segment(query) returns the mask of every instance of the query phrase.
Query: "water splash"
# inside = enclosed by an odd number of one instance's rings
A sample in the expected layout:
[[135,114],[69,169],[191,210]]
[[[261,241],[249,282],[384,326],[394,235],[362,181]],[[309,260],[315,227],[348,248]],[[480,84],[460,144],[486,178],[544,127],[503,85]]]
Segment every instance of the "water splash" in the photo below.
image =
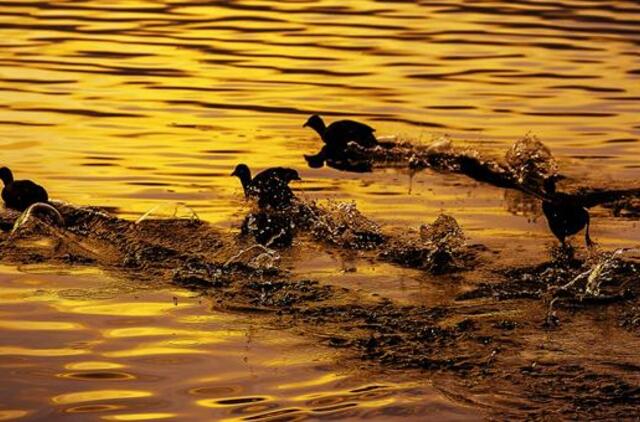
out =
[[549,148],[544,145],[535,135],[527,134],[512,145],[505,155],[505,160],[508,168],[520,185],[539,185],[541,180],[558,173],[558,165]]
[[352,249],[372,249],[385,242],[385,238],[378,224],[364,216],[357,208],[355,202],[342,202],[328,201],[324,206],[318,206],[317,204],[307,207],[310,216],[311,232],[316,239]]
[[420,236],[423,241],[439,246],[446,247],[452,250],[458,249],[464,246],[466,238],[461,228],[455,218],[449,215],[441,214],[437,218],[432,224],[428,224],[420,226]]
[[[228,259],[222,266],[227,267],[234,263],[241,263],[245,264],[249,267],[258,270],[270,270],[278,268],[281,258],[278,252],[260,244],[256,244],[244,249],[243,249]],[[258,251],[257,255],[254,253]]]
[[55,223],[61,226],[65,225],[64,219],[60,213],[56,208],[51,205],[46,203],[38,202],[28,207],[19,217],[15,222],[12,229],[10,234],[13,235],[27,223],[36,212],[43,211],[53,217]]
[[448,135],[444,135],[436,139],[432,142],[426,147],[426,153],[430,154],[434,154],[451,153],[454,151],[453,143],[451,139]]
[[290,247],[294,238],[296,227],[294,216],[290,214],[290,210],[286,210],[270,210],[268,211],[262,210],[250,213],[245,217],[241,227],[241,233],[244,235],[251,235],[256,242],[267,247]]
[[466,238],[462,229],[453,217],[442,214],[431,224],[421,226],[419,236],[412,239],[406,235],[401,238],[394,239],[386,250],[381,253],[381,257],[402,265],[425,270],[435,274],[442,274],[464,267],[464,260],[471,257],[465,255],[466,249]]
[[[602,286],[605,284],[615,284],[618,274],[622,271],[629,270],[636,274],[639,271],[636,267],[629,259],[623,260],[624,255],[632,251],[638,251],[638,248],[619,248],[612,252],[608,253],[601,253],[596,259],[589,269],[577,275],[569,282],[558,289],[561,291],[567,291],[575,287],[584,281],[583,287],[577,289],[577,296],[582,299],[588,297],[596,298],[602,296]],[[625,286],[619,286],[618,290],[622,290]]]
[[187,219],[197,221],[201,220],[194,209],[181,202],[175,203],[168,203],[156,205],[143,214],[139,219],[135,221],[135,225],[150,218],[155,215],[162,218],[175,219]]

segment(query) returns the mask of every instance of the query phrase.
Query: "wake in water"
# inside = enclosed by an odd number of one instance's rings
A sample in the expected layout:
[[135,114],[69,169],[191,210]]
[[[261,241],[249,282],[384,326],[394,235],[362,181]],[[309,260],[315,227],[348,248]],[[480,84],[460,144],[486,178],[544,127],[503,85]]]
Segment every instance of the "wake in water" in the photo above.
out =
[[[330,248],[362,251],[370,259],[379,259],[425,270],[429,275],[465,271],[471,264],[496,270],[492,280],[458,296],[456,302],[444,307],[406,306],[384,298],[375,298],[335,285],[296,279],[280,265],[287,249],[275,250],[274,241],[261,245],[246,236],[224,232],[194,218],[148,219],[131,223],[97,209],[57,204],[66,227],[38,218],[28,218],[13,234],[3,233],[0,259],[6,263],[47,263],[97,266],[137,282],[173,283],[205,293],[216,307],[233,311],[273,315],[279,326],[295,326],[317,337],[324,344],[349,351],[345,357],[393,368],[419,368],[432,371],[438,386],[468,401],[499,388],[526,402],[532,412],[541,409],[569,410],[575,414],[610,416],[630,411],[640,402],[640,395],[632,387],[631,374],[622,369],[614,371],[585,366],[583,357],[570,360],[574,377],[566,379],[566,371],[556,365],[542,377],[533,376],[539,372],[525,357],[536,349],[527,339],[550,327],[562,331],[564,317],[556,312],[567,307],[620,306],[620,325],[634,331],[640,307],[636,265],[629,255],[618,252],[589,262],[563,256],[537,267],[511,269],[499,274],[491,257],[475,256],[467,244],[466,237],[453,217],[444,215],[414,233],[400,236],[385,233],[385,228],[365,218],[352,203],[331,203],[326,204],[300,203],[293,211],[295,226],[306,228],[295,236],[294,248],[304,248],[309,241]],[[570,401],[580,389],[591,389],[589,406]],[[614,395],[625,399],[612,404],[612,393],[600,385],[603,379],[618,386]],[[549,390],[549,381],[564,388]],[[584,335],[572,328],[570,336]],[[494,406],[480,400],[479,405]]]
[[[564,330],[564,319],[588,318],[589,309],[613,305],[621,328],[631,331],[637,330],[640,311],[637,264],[630,251],[602,252],[592,249],[590,259],[576,259],[571,248],[561,246],[550,261],[534,266],[502,269],[492,253],[480,245],[469,245],[463,230],[453,216],[443,215],[416,231],[406,230],[398,234],[364,216],[353,203],[296,201],[285,209],[255,209],[246,216],[239,235],[210,226],[184,207],[184,219],[176,212],[165,219],[151,217],[163,210],[153,209],[135,222],[124,220],[98,209],[53,202],[54,208],[35,206],[20,216],[9,211],[0,216],[10,230],[0,235],[0,261],[15,264],[93,265],[136,282],[173,283],[205,293],[216,307],[237,311],[273,314],[280,326],[296,326],[316,336],[326,345],[351,351],[344,356],[394,368],[419,368],[438,371],[433,375],[443,388],[470,401],[498,389],[510,392],[534,411],[541,407],[587,416],[615,416],[633,410],[640,402],[640,396],[628,371],[585,366],[585,357],[568,358],[575,376],[568,380],[563,366],[547,363],[553,370],[536,377],[540,371],[525,358],[536,352],[537,343],[529,342],[545,330]],[[484,282],[473,282],[447,306],[403,305],[388,299],[372,297],[340,286],[293,277],[283,264],[292,250],[312,245],[339,251],[357,251],[361,259],[392,263],[422,271],[429,276],[458,274],[460,283],[469,283],[464,276],[483,267]],[[553,201],[553,194],[545,190],[545,181],[557,175],[557,165],[546,148],[534,138],[527,138],[510,149],[503,164],[456,152],[448,141],[419,151],[407,145],[385,148],[398,159],[402,154],[417,169],[419,162],[437,170],[466,173],[475,179],[525,192],[543,201]],[[632,191],[592,191],[575,194],[585,205],[627,198]],[[576,391],[590,390],[588,404],[573,401]],[[579,339],[590,333],[569,327],[565,335]],[[615,393],[601,385],[603,379],[616,385]],[[583,309],[583,314],[559,313],[566,309]],[[553,351],[546,351],[548,360],[554,357]],[[501,406],[480,401],[478,405]],[[42,217],[36,210],[50,211]],[[612,404],[612,397],[625,399]]]
[[430,169],[438,172],[463,174],[477,181],[488,183],[499,188],[516,189],[542,198],[546,196],[544,189],[544,181],[550,178],[565,180],[577,195],[589,197],[592,206],[640,196],[640,188],[622,189],[611,190],[586,186],[576,186],[575,182],[558,173],[559,166],[548,147],[541,142],[535,135],[527,134],[512,145],[506,152],[503,159],[493,159],[482,157],[478,151],[467,148],[456,148],[453,141],[446,136],[439,138],[426,145],[417,145],[409,141],[398,140],[381,142],[377,147],[366,148],[354,143],[349,143],[336,159],[352,163],[363,162],[362,168],[369,167],[370,169],[391,167],[408,170],[412,172]]
[[627,189],[607,189],[582,186],[570,192],[561,191],[557,187],[558,182],[571,185],[572,181],[558,172],[558,164],[548,148],[533,135],[526,135],[511,146],[502,160],[482,158],[477,151],[456,149],[448,137],[437,139],[429,145],[417,145],[407,142],[384,142],[374,147],[366,148],[356,143],[349,143],[339,152],[333,152],[332,158],[325,160],[327,164],[338,169],[350,171],[348,167],[367,168],[392,166],[406,169],[411,173],[426,169],[446,173],[458,173],[469,177],[474,180],[505,189],[516,190],[541,202],[541,207],[548,222],[549,228],[563,245],[566,239],[584,229],[587,246],[591,247],[593,243],[589,235],[590,218],[588,209],[600,205],[612,209],[614,216],[633,216],[638,214],[640,191],[638,187]]
[[[262,207],[249,213],[242,224],[240,240],[219,231],[200,220],[193,210],[181,204],[175,205],[170,219],[151,219],[162,207],[154,207],[132,224],[97,209],[75,207],[62,203],[32,205],[12,223],[11,236],[5,239],[4,257],[10,257],[15,244],[14,239],[42,230],[44,234],[57,240],[56,252],[68,249],[69,259],[127,268],[174,268],[186,261],[193,263],[195,259],[227,268],[243,264],[246,271],[259,268],[276,269],[279,255],[275,249],[291,246],[296,240],[317,242],[338,249],[367,251],[377,259],[438,274],[463,270],[473,264],[477,254],[475,249],[468,246],[462,229],[452,216],[441,215],[433,224],[422,226],[420,232],[409,231],[396,236],[359,212],[355,203],[346,203],[293,200],[287,207]],[[507,152],[503,161],[481,159],[478,154],[471,151],[457,151],[449,139],[443,138],[425,147],[417,147],[407,143],[381,143],[373,148],[364,148],[351,142],[346,148],[355,148],[371,160],[401,163],[415,169],[427,167],[440,171],[457,172],[500,187],[515,189],[542,201],[546,216],[554,233],[562,240],[584,227],[570,220],[575,216],[569,212],[601,204],[616,204],[639,197],[640,190],[582,190],[571,195],[555,192],[555,180],[559,180],[558,165],[548,148],[533,136],[526,136],[514,144]],[[48,213],[54,220],[33,219],[35,211]],[[13,213],[2,216],[6,226]],[[554,181],[554,189],[549,188],[549,180]],[[568,233],[557,233],[558,226]],[[181,211],[185,218],[176,218]]]

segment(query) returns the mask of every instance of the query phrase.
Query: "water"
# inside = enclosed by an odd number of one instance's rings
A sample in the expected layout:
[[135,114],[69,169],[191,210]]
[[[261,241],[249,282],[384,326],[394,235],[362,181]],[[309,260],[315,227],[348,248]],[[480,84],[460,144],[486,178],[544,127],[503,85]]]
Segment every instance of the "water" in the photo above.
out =
[[0,420],[20,419],[49,420],[62,417],[73,420],[238,420],[245,418],[265,420],[286,414],[296,420],[304,418],[322,418],[375,417],[396,419],[429,414],[451,420],[469,419],[471,411],[452,404],[429,386],[417,381],[391,382],[383,376],[368,377],[348,367],[336,367],[334,352],[319,348],[303,337],[263,328],[259,318],[210,312],[211,303],[205,298],[183,290],[126,285],[95,270],[72,271],[33,266],[25,273],[2,266],[0,301],[0,328],[4,333],[0,346],[0,374],[4,381],[0,391]]
[[[637,177],[640,56],[637,51],[639,6],[633,2],[479,2],[469,6],[454,2],[303,2],[170,2],[118,1],[106,6],[99,2],[8,2],[2,2],[2,63],[0,69],[0,128],[5,160],[19,175],[33,177],[47,185],[54,197],[78,203],[111,206],[125,213],[142,213],[159,201],[187,201],[212,222],[227,222],[240,207],[238,181],[227,176],[240,160],[257,168],[277,164],[304,167],[301,153],[313,153],[320,145],[315,135],[301,126],[312,111],[332,118],[351,116],[371,123],[381,135],[402,135],[425,141],[445,132],[461,142],[501,151],[531,130],[557,154],[583,162],[583,166],[615,169],[617,177]],[[319,195],[357,198],[361,206],[384,215],[391,204],[398,208],[393,220],[413,223],[420,202],[406,195],[408,182],[403,176],[351,176],[329,171],[304,170],[302,187]]]
[[[304,181],[294,185],[307,198],[353,199],[364,214],[390,226],[419,228],[444,211],[457,219],[471,240],[506,246],[515,242],[538,242],[538,252],[552,240],[543,218],[532,218],[527,199],[456,176],[421,173],[412,178],[394,169],[361,175],[306,168],[302,156],[319,150],[320,140],[301,125],[315,111],[330,120],[348,116],[374,125],[378,134],[404,137],[423,143],[448,133],[455,144],[502,156],[512,143],[529,132],[539,137],[558,159],[560,172],[600,185],[637,181],[640,150],[640,7],[636,2],[566,1],[399,2],[395,1],[181,1],[49,2],[21,0],[0,2],[0,139],[4,161],[19,178],[33,178],[47,187],[52,197],[79,204],[106,206],[126,218],[136,218],[154,206],[184,201],[204,219],[228,229],[237,227],[246,209],[237,179],[228,176],[237,162],[246,162],[256,169],[278,164],[297,168]],[[2,296],[3,378],[12,379],[2,392],[0,417],[44,416],[86,411],[101,417],[237,417],[244,410],[254,415],[274,409],[303,408],[303,414],[314,416],[312,399],[293,400],[313,392],[357,403],[354,416],[366,416],[366,402],[375,410],[398,407],[413,410],[411,387],[379,381],[396,404],[351,397],[349,391],[368,385],[333,368],[328,351],[311,347],[306,355],[285,352],[305,342],[296,336],[278,339],[240,319],[212,310],[183,291],[139,291],[120,286],[105,297],[91,298],[106,281],[104,274],[22,274],[5,267]],[[295,270],[303,274],[419,303],[446,302],[450,288],[410,271],[379,265],[353,272],[351,258],[318,252]],[[606,211],[595,210],[592,236],[605,246],[629,247],[640,239],[634,222],[611,219]],[[225,407],[214,400],[239,396],[268,398],[255,404]],[[59,295],[56,287],[81,291],[84,303]],[[421,385],[417,401],[440,400],[438,394]],[[131,398],[115,399],[112,391],[130,391]],[[322,361],[290,363],[310,354]],[[148,308],[130,305],[140,300],[150,304]],[[301,385],[282,393],[280,385]],[[77,395],[84,391],[98,391],[92,396]],[[133,307],[135,315],[120,314]]]

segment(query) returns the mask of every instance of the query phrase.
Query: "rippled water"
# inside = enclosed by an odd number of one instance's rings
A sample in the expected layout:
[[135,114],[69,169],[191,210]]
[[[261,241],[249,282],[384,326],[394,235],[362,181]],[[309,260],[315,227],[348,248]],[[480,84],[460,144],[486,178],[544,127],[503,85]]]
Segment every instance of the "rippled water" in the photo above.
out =
[[[330,119],[351,116],[375,126],[378,134],[427,141],[446,133],[457,143],[501,155],[512,142],[530,131],[552,148],[564,173],[603,182],[638,179],[640,150],[640,7],[637,2],[575,1],[435,1],[113,1],[18,1],[0,1],[0,140],[4,165],[10,166],[19,178],[33,178],[46,186],[53,198],[86,205],[102,205],[131,218],[158,204],[186,202],[204,219],[225,226],[237,226],[245,207],[237,180],[228,176],[236,162],[245,162],[256,168],[281,164],[298,168],[304,180],[296,185],[305,197],[355,199],[363,212],[381,222],[416,227],[446,209],[474,239],[528,237],[544,242],[551,239],[543,221],[522,217],[526,199],[452,175],[419,174],[413,178],[392,169],[365,175],[306,169],[302,154],[315,152],[321,144],[312,132],[301,127],[309,114],[318,112]],[[297,361],[302,354],[287,351],[301,347],[299,338],[275,338],[241,320],[208,310],[207,305],[181,292],[105,290],[103,274],[31,275],[4,269],[0,323],[3,379],[13,380],[2,388],[0,418],[33,415],[91,412],[112,418],[173,417],[233,417],[294,408],[317,417],[326,408],[353,403],[358,416],[396,406],[383,400],[406,400],[399,406],[411,408],[409,386],[386,383],[364,395],[357,389],[372,387],[328,368],[316,349],[307,355],[321,359]],[[385,268],[343,275],[345,283],[400,297],[433,290],[414,276]],[[597,212],[592,234],[602,243],[625,246],[640,239],[633,223],[608,221]],[[345,269],[343,260],[320,256],[302,268],[308,274],[328,278]],[[419,400],[438,395],[422,391]]]
[[334,365],[332,353],[317,348],[300,337],[262,328],[258,319],[210,312],[210,302],[184,290],[141,289],[115,281],[96,271],[61,272],[35,266],[27,274],[2,267],[0,278],[0,327],[4,339],[0,343],[0,421],[27,417],[39,420],[50,420],[64,415],[72,420],[156,420],[167,419],[190,420],[272,420],[278,416],[289,416],[293,421],[309,417],[321,418],[376,417],[391,419],[428,414],[451,420],[467,419],[472,413],[453,405],[429,387],[415,381],[391,382],[381,377],[367,377]]
[[[330,118],[349,115],[371,123],[381,135],[402,135],[425,140],[446,132],[457,140],[500,150],[531,130],[559,154],[587,161],[589,166],[624,166],[626,176],[637,177],[640,83],[639,27],[640,7],[634,2],[476,2],[467,5],[460,2],[333,1],[237,1],[231,2],[161,1],[75,2],[3,1],[0,16],[3,36],[0,71],[0,137],[3,143],[3,160],[14,167],[18,175],[31,176],[47,184],[55,198],[116,207],[125,212],[142,212],[158,201],[188,201],[210,221],[228,221],[239,206],[237,181],[227,177],[233,165],[241,160],[257,167],[280,164],[303,167],[301,154],[316,151],[320,141],[302,125],[309,114],[316,111]],[[400,208],[394,219],[413,220],[420,205],[406,195],[408,182],[403,176],[352,176],[308,170],[301,187],[318,194],[357,198],[368,209]]]

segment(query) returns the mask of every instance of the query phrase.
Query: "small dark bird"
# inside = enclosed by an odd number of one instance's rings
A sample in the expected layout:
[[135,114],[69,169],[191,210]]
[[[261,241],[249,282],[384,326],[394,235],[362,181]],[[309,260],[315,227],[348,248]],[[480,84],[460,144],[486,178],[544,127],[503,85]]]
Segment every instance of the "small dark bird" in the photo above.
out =
[[4,184],[1,195],[6,207],[21,211],[23,211],[33,204],[40,202],[48,202],[48,195],[45,189],[41,186],[29,180],[14,180],[12,172],[5,166],[0,169],[0,179]]
[[378,142],[374,134],[375,130],[368,125],[351,120],[344,120],[336,121],[327,126],[319,115],[313,114],[302,127],[310,127],[316,131],[320,136],[325,144],[331,149],[335,151],[341,151],[345,150],[349,142],[353,142],[364,148],[371,148],[377,146]]
[[292,180],[301,180],[296,170],[280,167],[269,168],[259,173],[252,179],[249,167],[245,164],[238,164],[230,176],[237,176],[240,180],[246,197],[258,198],[258,204],[260,208],[264,208],[268,206],[275,209],[280,209],[289,206],[295,197],[291,189],[288,185]]
[[566,237],[572,236],[586,227],[585,238],[586,245],[590,248],[593,244],[589,234],[589,227],[590,221],[589,212],[582,202],[579,197],[565,193],[556,191],[556,178],[550,177],[544,181],[544,190],[546,199],[542,202],[542,208],[550,229],[564,246]]

